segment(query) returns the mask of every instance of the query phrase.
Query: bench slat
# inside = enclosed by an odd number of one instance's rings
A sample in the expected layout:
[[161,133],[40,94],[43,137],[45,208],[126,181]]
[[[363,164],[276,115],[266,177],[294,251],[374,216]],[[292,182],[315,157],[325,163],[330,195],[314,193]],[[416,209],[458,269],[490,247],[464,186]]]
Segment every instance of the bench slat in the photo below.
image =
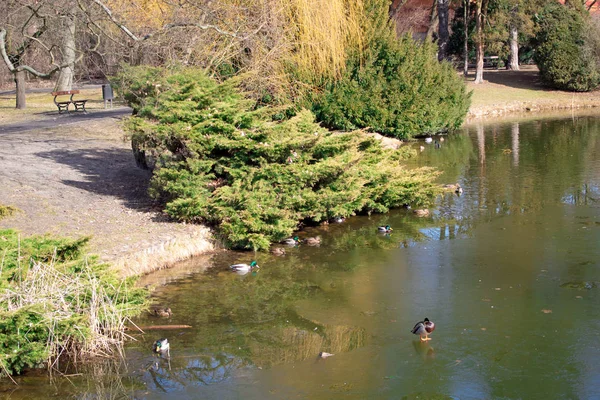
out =
[[50,94],[54,96],[69,95],[78,94],[81,92],[78,90],[70,90],[68,91],[61,91],[53,92]]

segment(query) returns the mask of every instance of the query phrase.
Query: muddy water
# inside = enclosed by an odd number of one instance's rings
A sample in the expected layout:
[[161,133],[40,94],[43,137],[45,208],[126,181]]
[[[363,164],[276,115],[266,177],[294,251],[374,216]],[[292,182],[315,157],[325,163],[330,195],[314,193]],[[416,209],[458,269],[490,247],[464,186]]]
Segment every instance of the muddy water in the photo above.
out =
[[[68,380],[26,376],[11,398],[55,396],[75,398],[116,398],[179,399],[348,398],[467,399],[600,398],[600,155],[600,118],[572,117],[563,119],[522,121],[473,126],[436,144],[427,145],[414,164],[444,169],[440,182],[458,182],[464,189],[463,195],[448,194],[437,200],[430,217],[418,218],[409,210],[398,210],[386,215],[350,218],[346,222],[304,232],[300,236],[322,235],[321,247],[288,248],[286,257],[258,254],[259,272],[241,276],[226,270],[232,262],[251,262],[253,254],[226,253],[190,262],[178,277],[163,271],[159,281],[170,283],[158,288],[155,303],[174,310],[170,319],[145,316],[136,321],[137,325],[184,324],[193,326],[187,329],[148,331],[126,346],[126,362],[94,365]],[[430,343],[422,343],[409,331],[414,324],[426,316],[437,324]],[[171,342],[170,358],[152,355],[152,342],[164,336]],[[377,234],[377,226],[389,224],[395,229],[391,235]],[[336,355],[326,359],[317,358],[322,350]]]

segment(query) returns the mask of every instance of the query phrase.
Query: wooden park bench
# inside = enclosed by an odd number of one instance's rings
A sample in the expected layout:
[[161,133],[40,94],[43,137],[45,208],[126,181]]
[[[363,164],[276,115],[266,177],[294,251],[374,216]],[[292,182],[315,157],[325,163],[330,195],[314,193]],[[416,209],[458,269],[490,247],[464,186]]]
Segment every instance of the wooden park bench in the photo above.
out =
[[[63,112],[69,112],[69,105],[73,104],[75,108],[75,111],[79,111],[86,112],[85,105],[88,100],[87,99],[79,100],[74,100],[73,96],[81,92],[78,90],[71,90],[67,91],[59,91],[50,93],[54,96],[54,102],[58,109],[59,114]],[[62,96],[67,96],[70,95],[69,101],[57,101],[57,97]]]
[[500,56],[485,56],[483,57],[484,63],[484,68],[493,68],[498,69],[498,65],[500,60],[499,57]]

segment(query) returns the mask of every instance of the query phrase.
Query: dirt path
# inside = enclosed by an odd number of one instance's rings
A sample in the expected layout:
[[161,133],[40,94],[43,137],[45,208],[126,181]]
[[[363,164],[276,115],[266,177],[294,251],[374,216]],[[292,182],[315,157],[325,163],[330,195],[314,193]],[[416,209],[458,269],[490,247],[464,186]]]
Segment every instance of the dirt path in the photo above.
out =
[[0,228],[15,228],[26,234],[40,234],[51,233],[70,237],[91,236],[91,250],[104,260],[109,261],[128,275],[150,271],[203,252],[213,250],[208,229],[200,226],[169,222],[153,205],[147,194],[150,173],[135,167],[129,143],[124,140],[119,120],[131,111],[124,108],[96,112],[85,115],[51,116],[42,120],[0,126],[0,204],[15,206],[23,211],[14,216],[0,221]]

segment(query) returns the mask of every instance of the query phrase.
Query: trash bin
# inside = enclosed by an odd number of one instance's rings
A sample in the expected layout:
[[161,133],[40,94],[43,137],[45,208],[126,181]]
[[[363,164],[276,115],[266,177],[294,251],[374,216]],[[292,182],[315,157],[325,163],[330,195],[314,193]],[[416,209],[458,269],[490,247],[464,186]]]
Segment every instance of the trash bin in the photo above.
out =
[[107,102],[110,101],[111,108],[113,107],[113,103],[114,95],[113,90],[110,84],[103,84],[102,87],[102,92],[104,103],[104,107],[106,110],[107,106]]

